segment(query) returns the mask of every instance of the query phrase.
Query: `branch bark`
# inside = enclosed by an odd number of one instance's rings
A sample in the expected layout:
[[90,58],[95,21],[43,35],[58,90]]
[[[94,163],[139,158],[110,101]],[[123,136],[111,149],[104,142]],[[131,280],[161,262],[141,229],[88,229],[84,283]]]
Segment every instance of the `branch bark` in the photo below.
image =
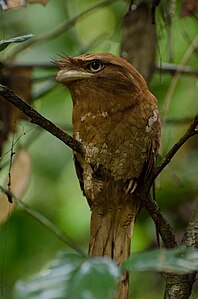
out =
[[192,291],[192,287],[190,283],[190,274],[179,275],[172,273],[173,274],[168,273],[170,274],[164,274],[166,281],[166,287],[164,297],[164,299],[188,299],[190,296]]
[[7,87],[0,84],[0,96],[1,96],[7,101],[23,112],[30,119],[32,123],[36,124],[46,130],[54,136],[56,137],[68,146],[73,150],[81,154],[82,155],[84,155],[84,150],[82,144],[80,143],[69,135],[53,124],[51,121],[44,117],[40,114],[28,104],[19,97],[12,91]]
[[183,237],[182,242],[181,244],[186,246],[189,247],[193,247],[198,248],[198,201],[197,201],[195,210],[189,223],[186,229]]
[[[195,280],[196,275],[196,271],[191,273],[182,275],[180,274],[168,273],[164,274],[164,276],[166,280],[166,287],[165,292],[164,299],[175,299],[173,298],[187,299],[190,297],[193,285]],[[182,240],[181,244],[186,246],[189,247],[193,247],[198,248],[198,203],[197,201],[197,205],[192,217],[187,227]]]
[[145,208],[149,213],[152,218],[161,237],[163,241],[166,248],[174,248],[178,246],[178,245],[175,238],[172,227],[163,215],[159,207],[154,199],[149,195],[148,194],[149,189],[143,196],[141,196],[142,201],[143,199],[143,204]]

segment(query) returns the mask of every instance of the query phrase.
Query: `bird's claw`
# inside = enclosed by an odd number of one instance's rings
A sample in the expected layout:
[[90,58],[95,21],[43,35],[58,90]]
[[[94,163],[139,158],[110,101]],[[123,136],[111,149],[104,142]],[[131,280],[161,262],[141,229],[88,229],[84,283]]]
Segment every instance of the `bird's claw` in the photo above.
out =
[[129,182],[128,186],[126,190],[126,193],[129,194],[129,193],[132,194],[135,190],[137,186],[137,181],[135,179],[131,179]]

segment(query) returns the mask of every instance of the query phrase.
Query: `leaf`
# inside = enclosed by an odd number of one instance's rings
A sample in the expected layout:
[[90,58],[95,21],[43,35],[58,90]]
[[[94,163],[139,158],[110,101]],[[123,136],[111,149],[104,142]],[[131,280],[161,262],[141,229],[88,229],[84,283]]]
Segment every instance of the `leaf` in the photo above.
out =
[[27,34],[29,35],[25,35],[17,37],[16,37],[6,40],[0,40],[0,51],[3,51],[10,43],[14,43],[23,42],[35,36],[32,34]]
[[198,271],[198,250],[190,248],[184,247],[180,247],[175,249],[157,249],[143,252],[131,255],[123,265],[123,270],[134,271],[146,271],[165,272],[184,273],[188,273],[192,271]]
[[25,282],[17,282],[15,290],[14,299],[90,299],[108,299],[112,298],[119,276],[119,269],[114,262],[106,258],[87,258],[73,254],[63,254],[56,259],[56,260],[52,262],[50,266]]
[[117,281],[119,277],[119,270],[117,266],[109,259],[105,258],[96,258],[94,259],[87,259],[74,274],[70,282],[70,287],[67,296],[68,299],[86,299],[90,298],[91,299],[95,299],[112,298],[113,296]]

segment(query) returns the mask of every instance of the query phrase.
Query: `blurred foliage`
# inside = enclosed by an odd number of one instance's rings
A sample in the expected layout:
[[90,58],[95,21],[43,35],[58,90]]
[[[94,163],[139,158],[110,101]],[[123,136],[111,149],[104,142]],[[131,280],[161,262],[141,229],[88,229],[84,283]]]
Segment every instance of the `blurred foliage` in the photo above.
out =
[[111,299],[113,295],[119,276],[119,269],[112,260],[105,258],[89,258],[71,254],[67,255],[61,254],[56,260],[52,261],[48,267],[27,281],[25,282],[17,282],[14,299],[65,299],[63,298],[72,299],[78,298],[81,299],[86,299],[90,298],[95,299]]
[[[47,133],[40,130],[34,125],[22,121],[18,126],[18,132],[7,141],[1,165],[9,164],[11,143],[19,137],[14,150],[23,145],[26,147],[32,161],[32,172],[30,186],[24,198],[25,202],[43,214],[80,244],[86,248],[88,241],[90,213],[86,200],[82,196],[74,170],[71,150]],[[0,226],[0,282],[2,286],[3,298],[11,299],[12,288],[16,280],[24,279],[33,273],[40,270],[45,263],[54,257],[56,252],[60,250],[72,251],[67,246],[36,221],[18,207],[9,220]],[[128,8],[128,2],[119,0],[110,5],[95,9],[84,17],[80,18],[70,29],[61,34],[34,45],[19,53],[15,58],[17,63],[47,63],[64,52],[70,55],[76,55],[85,51],[92,52],[109,52],[119,55],[122,32],[122,19]],[[156,183],[157,199],[162,209],[177,232],[177,238],[181,239],[183,231],[191,215],[198,192],[197,178],[198,174],[198,143],[195,136],[184,145],[160,176]],[[48,6],[31,5],[18,9],[4,12],[0,11],[0,40],[7,40],[15,36],[20,36],[32,33],[36,37],[46,33],[94,5],[103,1],[91,0],[78,0],[68,1],[49,1]],[[198,110],[197,94],[198,90],[198,82],[195,76],[186,76],[182,75],[177,84],[169,108],[166,127],[163,131],[161,155],[163,156],[186,130],[189,124],[184,121],[175,123],[168,120],[183,120],[187,118],[191,119]],[[179,2],[172,20],[172,41],[167,32],[168,25],[165,19],[166,1],[162,1],[160,8],[156,11],[158,62],[170,62],[168,52],[168,44],[172,42],[173,54],[173,63],[179,64],[197,33],[197,19],[193,17],[180,18],[180,7]],[[39,112],[66,130],[71,134],[71,125],[72,105],[69,93],[62,87],[58,86],[34,100],[34,105]],[[162,295],[164,282],[160,275],[155,273],[148,274],[136,272],[131,276],[133,288],[131,292],[135,298],[142,299],[147,294],[147,299],[157,299]],[[156,245],[154,225],[146,212],[142,211],[138,217],[132,241],[132,251],[146,250]],[[161,112],[173,75],[156,72],[150,84],[150,88],[158,99]],[[34,79],[54,74],[54,70],[46,69],[34,69]],[[0,61],[5,62],[17,46],[13,44],[0,53]],[[195,51],[188,61],[189,66],[194,67],[198,65],[197,51]],[[42,82],[34,80],[33,93],[38,93],[44,87]],[[8,166],[1,169],[0,183],[3,184],[8,174]]]
[[[14,294],[14,299],[65,299],[63,298],[72,299],[89,299],[112,299],[115,289],[116,284],[120,275],[120,271],[113,261],[107,258],[92,258],[81,256],[74,254],[66,254],[60,253],[56,260],[50,262],[50,266],[48,266],[40,272],[27,280],[17,282]],[[198,250],[185,247],[181,247],[172,250],[158,249],[132,254],[123,265],[123,270],[133,271],[146,271],[173,272],[182,274],[198,270]]]
[[13,43],[17,43],[26,41],[28,39],[33,37],[33,35],[31,34],[27,35],[26,35],[13,38],[6,40],[1,40],[0,43],[0,51],[3,51],[9,44]]
[[145,251],[146,252],[132,254],[123,265],[123,269],[130,271],[151,271],[171,273],[173,272],[182,274],[183,273],[187,273],[198,270],[198,250],[190,248],[184,247],[180,247],[175,249],[157,249]]

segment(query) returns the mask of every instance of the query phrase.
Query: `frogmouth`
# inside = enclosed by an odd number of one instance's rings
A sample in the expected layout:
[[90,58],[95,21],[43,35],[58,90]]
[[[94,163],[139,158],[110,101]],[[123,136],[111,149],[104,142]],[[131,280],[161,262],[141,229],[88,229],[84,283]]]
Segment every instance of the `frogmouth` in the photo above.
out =
[[[74,151],[74,158],[76,170],[83,193],[86,197],[91,210],[89,254],[93,256],[107,256],[113,259],[119,266],[130,254],[130,240],[133,230],[135,218],[141,207],[141,201],[138,195],[141,188],[152,172],[159,146],[160,124],[156,98],[149,90],[145,81],[138,71],[124,59],[108,53],[100,53],[98,54],[85,54],[75,57],[66,56],[62,60],[57,62],[59,69],[56,80],[66,86],[70,91],[73,102],[73,115],[72,119],[73,129],[73,137],[84,145],[85,155],[84,157]],[[127,298],[128,286],[128,274],[124,273],[117,292],[117,298],[122,299]]]

